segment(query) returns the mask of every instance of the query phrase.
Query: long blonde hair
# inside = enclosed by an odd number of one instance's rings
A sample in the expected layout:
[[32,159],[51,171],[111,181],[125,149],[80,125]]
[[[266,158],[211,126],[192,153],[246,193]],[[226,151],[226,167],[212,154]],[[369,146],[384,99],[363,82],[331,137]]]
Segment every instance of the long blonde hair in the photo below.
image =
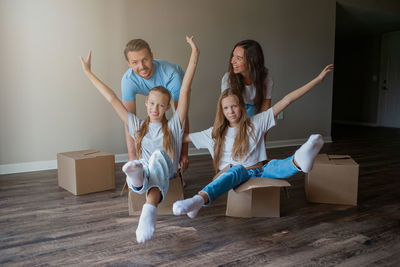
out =
[[218,170],[220,162],[224,148],[225,140],[225,136],[229,125],[229,121],[225,117],[223,111],[222,104],[222,100],[227,97],[231,96],[235,97],[241,110],[241,116],[238,123],[237,129],[237,133],[235,138],[234,145],[232,152],[232,158],[236,160],[241,159],[248,153],[249,149],[249,136],[255,140],[254,129],[253,125],[247,117],[247,114],[243,98],[241,94],[238,90],[228,89],[223,91],[218,101],[217,107],[217,111],[215,121],[213,127],[212,133],[212,137],[214,141],[214,156],[213,163],[216,170]]
[[[172,160],[173,160],[174,156],[174,150],[173,145],[172,134],[168,126],[168,121],[164,113],[161,123],[162,123],[163,141],[163,148]],[[150,117],[148,116],[145,121],[140,128],[135,134],[136,144],[136,150],[138,158],[140,158],[141,154],[141,146],[143,138],[146,134],[148,131],[148,129],[150,121]],[[169,91],[163,87],[162,86],[158,86],[151,89],[149,93],[154,92],[159,92],[163,94],[168,96],[168,103],[170,103],[171,97],[171,95]]]

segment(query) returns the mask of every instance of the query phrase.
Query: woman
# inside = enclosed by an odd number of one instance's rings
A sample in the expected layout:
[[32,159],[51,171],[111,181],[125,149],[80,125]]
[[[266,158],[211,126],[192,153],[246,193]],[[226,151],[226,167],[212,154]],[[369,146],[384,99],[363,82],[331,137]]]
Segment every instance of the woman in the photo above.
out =
[[229,70],[223,77],[221,83],[221,92],[229,88],[239,90],[245,102],[246,110],[249,117],[266,110],[271,107],[271,99],[273,82],[269,75],[268,70],[264,65],[264,57],[262,49],[259,43],[253,40],[244,40],[239,42],[235,45],[230,57]]

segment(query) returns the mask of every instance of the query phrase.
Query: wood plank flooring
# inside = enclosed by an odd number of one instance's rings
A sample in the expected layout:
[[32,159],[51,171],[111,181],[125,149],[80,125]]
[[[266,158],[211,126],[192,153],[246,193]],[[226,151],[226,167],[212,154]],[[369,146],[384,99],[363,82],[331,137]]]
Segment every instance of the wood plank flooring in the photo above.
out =
[[[237,266],[400,266],[400,129],[336,126],[333,130],[334,143],[324,145],[322,153],[349,154],[360,164],[358,207],[307,203],[304,194],[304,175],[299,174],[289,179],[292,186],[289,191],[290,199],[281,193],[281,218],[233,218],[224,216],[226,197],[221,198],[209,207],[203,208],[194,220],[181,216],[158,216],[155,237],[146,244],[136,244],[135,232],[139,217],[128,217],[127,194],[120,196],[119,192],[124,180],[119,163],[116,167],[117,190],[75,196],[57,186],[57,171],[53,170],[0,176],[0,264],[8,266],[76,265],[161,266],[218,266],[222,265]],[[187,183],[184,197],[190,197],[202,188],[213,175],[211,158],[207,156],[192,156],[190,168],[185,175]],[[297,147],[269,149],[269,158],[283,158],[292,154]]]

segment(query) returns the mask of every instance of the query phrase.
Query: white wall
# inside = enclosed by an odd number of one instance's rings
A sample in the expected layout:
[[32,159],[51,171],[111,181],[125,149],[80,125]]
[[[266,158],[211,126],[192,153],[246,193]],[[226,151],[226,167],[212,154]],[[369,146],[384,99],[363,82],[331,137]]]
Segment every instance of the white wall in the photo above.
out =
[[[86,55],[89,49],[93,50],[92,67],[95,73],[120,95],[120,79],[127,67],[122,52],[126,42],[134,38],[143,38],[149,42],[156,57],[179,63],[185,70],[190,51],[184,39],[185,34],[194,35],[201,50],[200,61],[193,86],[190,110],[191,132],[208,128],[214,120],[216,102],[220,91],[220,79],[227,68],[232,47],[237,42],[246,38],[258,40],[263,47],[267,66],[270,70],[274,80],[273,102],[317,75],[326,64],[333,62],[334,53],[335,1],[255,0],[251,1],[223,0],[114,1],[86,0],[0,0],[0,165],[37,161],[54,160],[57,152],[94,148],[117,154],[126,153],[123,125],[112,109],[83,75],[78,55]],[[306,138],[310,133],[319,133],[330,137],[332,90],[332,75],[324,83],[285,111],[284,118],[269,134],[269,141]],[[138,97],[139,115],[145,116],[143,99]]]

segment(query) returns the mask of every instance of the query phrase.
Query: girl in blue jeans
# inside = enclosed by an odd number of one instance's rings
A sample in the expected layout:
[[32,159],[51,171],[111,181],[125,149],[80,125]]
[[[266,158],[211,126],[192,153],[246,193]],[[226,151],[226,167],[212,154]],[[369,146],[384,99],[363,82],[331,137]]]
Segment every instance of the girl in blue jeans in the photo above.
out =
[[203,205],[209,205],[223,194],[252,178],[260,177],[281,178],[287,178],[301,171],[306,173],[311,170],[316,156],[324,144],[320,134],[311,135],[307,142],[298,149],[293,156],[282,160],[272,160],[263,166],[259,164],[266,159],[264,136],[267,131],[275,125],[275,117],[287,107],[323,81],[326,75],[333,70],[333,65],[327,65],[317,77],[305,85],[291,92],[278,102],[271,108],[252,117],[248,118],[242,96],[237,90],[229,89],[224,91],[219,98],[216,117],[213,127],[201,132],[184,135],[183,142],[192,142],[198,149],[207,147],[213,159],[214,167],[218,170],[227,170],[201,190],[198,194],[191,198],[175,202],[173,206],[173,214],[178,215],[186,214],[193,219]]

